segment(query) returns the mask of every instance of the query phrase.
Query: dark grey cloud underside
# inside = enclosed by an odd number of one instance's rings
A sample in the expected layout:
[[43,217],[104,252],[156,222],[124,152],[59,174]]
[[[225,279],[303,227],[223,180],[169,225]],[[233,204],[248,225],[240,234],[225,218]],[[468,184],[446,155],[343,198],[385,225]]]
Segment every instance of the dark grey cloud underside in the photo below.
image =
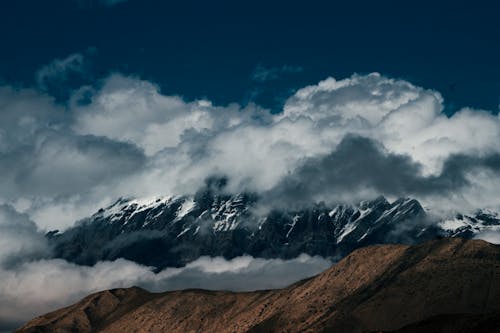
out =
[[491,154],[484,156],[452,155],[446,160],[440,174],[435,176],[422,176],[422,165],[413,161],[408,155],[400,155],[386,152],[382,145],[371,139],[352,135],[348,135],[341,141],[336,150],[325,156],[306,160],[303,165],[286,177],[276,186],[265,194],[266,202],[270,202],[276,205],[298,205],[322,198],[336,198],[336,193],[349,193],[369,189],[383,195],[404,196],[432,195],[437,194],[447,195],[453,191],[470,185],[466,174],[482,169],[496,173],[500,173],[500,154]]
[[67,133],[45,131],[44,138],[37,146],[32,145],[4,154],[0,154],[0,184],[4,185],[0,191],[3,196],[14,197],[22,193],[27,193],[39,195],[50,195],[57,192],[61,196],[73,194],[76,188],[81,193],[101,184],[107,184],[143,169],[147,161],[143,152],[133,144],[113,141],[107,138],[89,135],[77,136]]

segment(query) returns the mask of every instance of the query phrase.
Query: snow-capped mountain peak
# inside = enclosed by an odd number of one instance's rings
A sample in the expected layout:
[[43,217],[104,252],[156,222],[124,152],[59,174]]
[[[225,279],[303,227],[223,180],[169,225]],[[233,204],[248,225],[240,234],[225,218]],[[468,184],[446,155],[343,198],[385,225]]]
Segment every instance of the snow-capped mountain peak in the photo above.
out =
[[317,205],[296,211],[273,210],[264,216],[255,214],[254,209],[259,200],[255,195],[244,193],[229,195],[206,189],[193,196],[170,196],[142,199],[121,199],[79,223],[74,227],[61,234],[50,234],[57,256],[83,264],[92,264],[100,260],[123,257],[148,265],[159,267],[182,265],[202,255],[231,257],[247,254],[259,257],[293,257],[303,253],[326,256],[342,256],[359,247],[371,244],[400,242],[411,243],[439,236],[463,237],[472,238],[479,233],[487,231],[500,231],[500,219],[497,213],[483,210],[471,215],[459,215],[433,223],[418,201],[410,198],[400,198],[391,203],[382,196],[370,201],[364,201],[357,205]]

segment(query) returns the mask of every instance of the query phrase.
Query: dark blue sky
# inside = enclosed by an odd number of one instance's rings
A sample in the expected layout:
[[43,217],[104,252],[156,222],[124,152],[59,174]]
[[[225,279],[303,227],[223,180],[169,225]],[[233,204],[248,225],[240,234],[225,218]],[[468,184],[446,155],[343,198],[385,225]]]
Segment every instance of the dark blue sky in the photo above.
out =
[[[5,82],[27,86],[34,85],[35,72],[43,65],[76,52],[85,52],[89,65],[86,77],[67,83],[71,89],[83,82],[92,82],[114,71],[137,75],[160,84],[163,92],[180,94],[188,99],[206,97],[217,103],[253,101],[275,109],[295,89],[330,76],[342,78],[355,72],[362,73],[377,71],[387,75],[406,79],[417,85],[438,90],[444,95],[449,111],[464,105],[498,111],[500,92],[500,7],[493,2],[469,1],[438,2],[416,1],[249,1],[180,1],[130,0],[111,6],[102,5],[105,0],[85,0],[1,1],[0,10],[1,50],[0,55],[0,78]],[[252,75],[257,68],[276,68],[268,80],[253,80]]]

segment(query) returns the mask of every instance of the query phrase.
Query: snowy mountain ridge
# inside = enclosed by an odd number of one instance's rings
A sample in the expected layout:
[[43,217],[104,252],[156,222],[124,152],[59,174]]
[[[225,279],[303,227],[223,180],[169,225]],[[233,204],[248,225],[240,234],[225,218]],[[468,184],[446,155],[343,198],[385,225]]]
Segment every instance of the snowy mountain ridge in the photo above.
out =
[[62,233],[51,233],[49,237],[54,247],[56,256],[81,264],[93,264],[100,260],[113,260],[119,258],[126,258],[143,264],[160,268],[168,266],[181,266],[203,255],[231,257],[247,254],[258,257],[291,258],[304,253],[336,258],[344,256],[359,247],[379,243],[414,243],[437,237],[456,237],[473,238],[481,232],[500,231],[500,218],[498,213],[484,210],[472,215],[458,214],[451,218],[433,222],[417,200],[409,198],[402,198],[390,203],[382,196],[370,201],[364,201],[357,205],[339,205],[331,207],[321,204],[296,211],[273,210],[261,216],[253,212],[258,200],[256,195],[244,193],[233,195],[218,193],[206,188],[193,196],[175,196],[144,199],[121,199],[80,222],[74,227]]

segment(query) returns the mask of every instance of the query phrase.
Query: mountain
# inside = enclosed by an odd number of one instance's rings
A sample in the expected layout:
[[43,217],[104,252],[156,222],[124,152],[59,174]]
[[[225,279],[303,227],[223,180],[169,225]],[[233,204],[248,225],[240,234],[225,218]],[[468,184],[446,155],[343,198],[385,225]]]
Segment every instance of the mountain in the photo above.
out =
[[259,199],[256,195],[245,193],[234,195],[222,194],[211,187],[206,187],[193,196],[165,197],[146,200],[134,200],[120,199],[112,205],[79,222],[76,226],[62,233],[56,231],[48,234],[56,256],[82,265],[92,265],[101,260],[124,258],[159,269],[166,267],[181,266],[202,256],[222,256],[229,259],[246,254],[266,258],[292,258],[304,253],[337,259],[343,257],[355,249],[372,244],[401,243],[411,244],[439,237],[456,237],[473,238],[477,233],[492,230],[500,230],[500,217],[494,212],[479,211],[474,215],[459,215],[435,224],[417,200],[406,198],[398,199],[391,203],[382,197],[355,205],[340,205],[332,207],[320,204],[299,210],[273,210],[259,214]]
[[314,277],[294,284],[284,289],[240,293],[220,291],[188,290],[154,294],[138,288],[109,290],[91,295],[76,304],[34,319],[16,332],[23,333],[48,332],[172,332],[290,332],[403,332],[407,333],[426,332],[500,332],[500,247],[480,240],[467,240],[459,238],[446,238],[412,246],[404,245],[378,245],[358,249],[324,272]]

